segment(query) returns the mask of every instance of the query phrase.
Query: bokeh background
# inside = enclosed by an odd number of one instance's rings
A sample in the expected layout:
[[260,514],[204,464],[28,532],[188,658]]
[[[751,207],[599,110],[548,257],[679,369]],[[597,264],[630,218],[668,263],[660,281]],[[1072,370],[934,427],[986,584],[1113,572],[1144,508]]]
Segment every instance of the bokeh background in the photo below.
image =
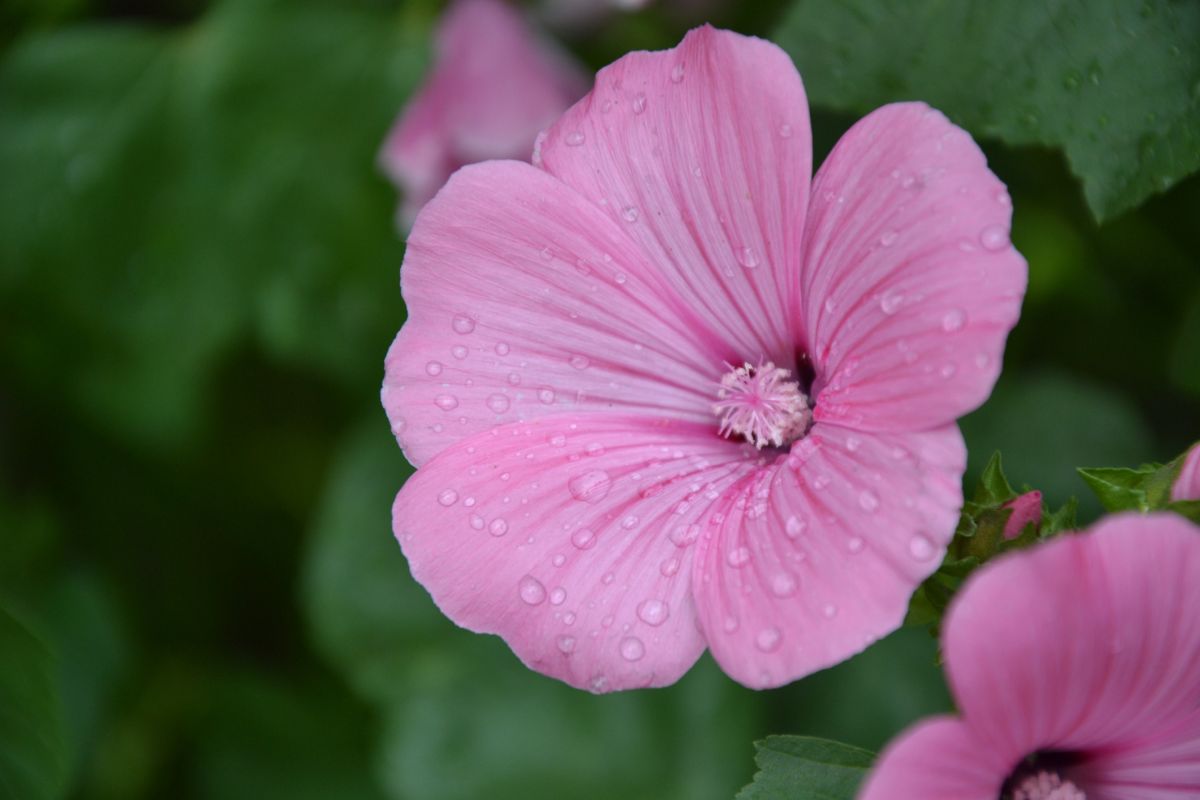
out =
[[[596,698],[524,670],[501,641],[456,630],[412,580],[390,533],[390,501],[409,472],[377,401],[385,350],[404,318],[397,277],[405,246],[393,220],[397,196],[375,164],[386,130],[430,65],[430,33],[443,6],[431,0],[8,0],[0,5],[0,609],[0,695],[18,700],[0,720],[0,797],[233,799],[730,798],[754,773],[752,741],[770,733],[812,733],[875,749],[913,718],[950,707],[931,637],[921,628],[903,630],[849,662],[780,690],[753,693],[729,681],[707,657],[675,687]],[[998,448],[1013,482],[1042,489],[1053,506],[1078,494],[1084,521],[1100,512],[1073,468],[1169,460],[1200,435],[1200,180],[1185,177],[1200,156],[1200,20],[1194,3],[1063,3],[992,21],[988,3],[908,3],[935,23],[896,22],[891,2],[652,4],[641,12],[603,11],[582,25],[547,31],[593,70],[631,49],[672,47],[697,15],[783,43],[801,66],[811,98],[818,160],[860,112],[888,99],[928,99],[973,131],[1014,198],[1013,240],[1030,261],[1030,290],[992,401],[964,420],[973,475]],[[12,618],[37,639],[22,641]]]

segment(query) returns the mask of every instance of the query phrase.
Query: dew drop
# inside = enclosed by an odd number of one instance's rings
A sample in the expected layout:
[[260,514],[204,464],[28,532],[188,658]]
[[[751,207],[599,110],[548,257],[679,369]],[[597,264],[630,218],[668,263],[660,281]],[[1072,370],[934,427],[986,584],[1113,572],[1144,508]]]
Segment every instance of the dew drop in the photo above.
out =
[[941,326],[943,330],[948,333],[960,331],[964,326],[966,321],[966,313],[960,309],[952,309],[943,316]]
[[461,360],[466,358],[469,352],[467,347],[462,345],[457,345],[451,348],[452,355],[457,359]]
[[755,641],[756,647],[761,651],[765,653],[772,652],[777,649],[781,641],[782,636],[778,628],[771,627],[760,630],[756,636]]
[[458,406],[459,402],[457,398],[453,395],[447,394],[440,394],[435,397],[434,401],[435,405],[444,411],[452,410]]
[[426,364],[425,369],[426,373],[430,376],[438,376],[443,370],[443,364],[435,360],[431,360]]
[[872,513],[877,510],[880,502],[877,494],[873,491],[869,489],[863,489],[859,494],[858,499],[859,505],[862,510],[868,513]]
[[980,243],[986,250],[994,252],[1002,250],[1009,245],[1009,235],[1007,229],[1000,225],[989,225],[982,230],[979,237]]
[[625,206],[621,213],[622,218],[627,222],[632,223],[637,221],[639,217],[639,212],[636,206]]
[[577,370],[585,370],[590,364],[590,360],[585,356],[576,354],[570,357],[569,362],[570,366]]
[[469,316],[464,314],[459,314],[454,317],[452,323],[453,330],[460,334],[468,334],[474,331],[476,324],[475,320]]
[[826,604],[822,610],[823,616],[827,619],[833,619],[837,614],[838,608],[832,604]]
[[562,554],[557,554],[553,557],[552,562],[555,567],[562,567],[565,563],[566,557]]
[[519,582],[518,587],[520,598],[528,605],[537,605],[543,602],[546,596],[546,592],[544,586],[535,578],[529,575],[525,575]]
[[489,524],[488,528],[491,535],[498,537],[505,535],[508,530],[508,523],[502,518],[496,518]]
[[676,64],[672,69],[670,75],[670,80],[675,83],[679,83],[683,80],[685,71],[683,64]]
[[565,141],[568,146],[577,147],[583,144],[586,140],[586,135],[581,131],[573,131],[565,137]]
[[598,442],[591,442],[585,446],[584,450],[585,454],[591,457],[596,457],[604,454],[605,450],[604,446]]
[[727,562],[731,567],[738,568],[746,564],[751,558],[751,554],[748,548],[742,547],[738,547],[728,552],[726,558]]
[[638,524],[639,518],[634,515],[627,515],[621,522],[621,527],[626,530],[630,530]]
[[507,381],[510,385],[514,386],[518,386],[521,382],[521,378],[518,372],[510,372],[507,377]]
[[681,525],[676,527],[670,532],[669,537],[672,543],[679,547],[687,547],[696,541],[699,537],[701,533],[701,529],[699,525],[694,523],[686,526]]
[[957,366],[952,362],[948,362],[939,369],[939,373],[942,378],[947,379],[951,378],[957,371]]
[[646,110],[647,100],[645,93],[639,92],[634,97],[631,105],[635,114],[641,114]]
[[909,551],[911,556],[915,559],[921,561],[925,561],[931,558],[934,554],[935,548],[932,542],[922,535],[917,535],[912,538],[909,543]]
[[879,240],[880,244],[884,247],[888,247],[895,243],[899,235],[897,231],[889,229],[882,234]]
[[790,516],[785,524],[785,532],[788,538],[795,539],[805,530],[807,524],[795,516]]
[[740,265],[745,268],[750,269],[757,267],[759,263],[759,258],[753,249],[749,247],[742,247],[737,254],[737,258]]
[[667,619],[669,615],[669,608],[667,603],[660,600],[653,599],[643,601],[637,608],[637,616],[645,623],[652,626],[658,626],[664,623]]
[[553,434],[547,438],[547,442],[553,447],[560,448],[565,446],[567,441],[566,436],[560,433],[558,434]]
[[489,396],[486,402],[488,408],[494,413],[501,414],[507,411],[510,407],[511,403],[508,397],[502,394],[497,393]]
[[587,528],[580,528],[572,534],[571,539],[572,544],[578,549],[583,550],[587,549],[594,545],[596,537],[593,531]]
[[568,488],[572,496],[577,500],[591,504],[596,503],[606,497],[611,487],[611,477],[605,470],[592,470],[571,478],[568,482]]
[[999,190],[994,197],[996,202],[1003,207],[1007,207],[1011,206],[1011,199],[1007,191],[1003,190]]
[[483,530],[485,526],[485,520],[477,514],[472,514],[469,521],[471,527],[476,530]]
[[778,573],[772,578],[770,586],[773,594],[778,597],[787,597],[792,595],[796,589],[796,581],[792,576],[786,573]]
[[779,135],[783,138],[790,138],[793,134],[793,127],[789,124],[785,123],[779,126]]
[[555,606],[560,605],[566,600],[566,590],[560,586],[552,590],[549,596],[550,603]]
[[884,314],[891,315],[897,311],[903,303],[904,299],[903,295],[897,292],[887,291],[881,298],[879,304],[881,310]]
[[622,657],[628,661],[636,661],[642,658],[645,653],[645,648],[643,643],[639,638],[630,636],[623,639],[620,643],[619,650]]
[[560,652],[566,655],[571,653],[574,651],[576,644],[576,639],[574,636],[566,635],[559,635],[556,640],[556,644]]
[[672,557],[664,560],[660,565],[660,573],[665,577],[672,577],[679,571],[680,563],[677,558]]
[[538,390],[538,398],[541,403],[548,405],[553,404],[556,396],[554,390],[547,387],[543,387]]
[[856,536],[849,539],[847,543],[847,547],[851,553],[858,553],[862,551],[865,545],[864,539]]
[[980,369],[986,368],[990,362],[990,357],[985,353],[979,353],[974,358],[975,366]]
[[495,354],[502,356],[506,356],[510,351],[510,347],[507,343],[501,342],[495,346]]
[[458,493],[452,489],[446,489],[440,492],[437,499],[440,505],[447,507],[452,506],[458,499]]

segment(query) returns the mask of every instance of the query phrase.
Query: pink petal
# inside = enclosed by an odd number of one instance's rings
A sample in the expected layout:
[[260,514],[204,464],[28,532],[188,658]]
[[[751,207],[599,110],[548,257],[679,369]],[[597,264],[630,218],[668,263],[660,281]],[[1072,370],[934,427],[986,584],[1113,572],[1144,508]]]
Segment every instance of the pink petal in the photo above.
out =
[[1135,745],[1179,724],[1196,712],[1200,687],[1200,529],[1174,514],[1141,515],[1123,514],[1106,518],[1085,535],[1061,536],[1033,550],[1013,554],[981,570],[964,586],[946,618],[943,641],[948,673],[956,697],[969,725],[1000,751],[1027,754],[1042,749],[1100,752]]
[[396,433],[410,460],[419,466],[447,445],[500,424],[565,411],[634,411],[668,419],[704,421],[714,433],[717,425],[711,409],[718,378],[725,369],[703,329],[684,322],[689,312],[658,283],[642,251],[600,209],[546,173],[514,162],[494,162],[463,168],[424,210],[411,235],[400,279],[410,316],[388,353],[382,399]]
[[1034,490],[1020,495],[1005,503],[1003,507],[1011,509],[1011,513],[1004,527],[1003,535],[1004,539],[1014,539],[1019,537],[1028,525],[1032,524],[1036,527],[1040,524],[1042,517],[1042,492]]
[[1011,765],[975,737],[971,728],[958,719],[947,717],[934,717],[920,722],[903,733],[885,749],[860,791],[857,800],[996,800]]
[[957,426],[914,434],[861,434],[834,425],[819,424],[793,447],[790,455],[748,477],[716,506],[708,522],[714,529],[702,542],[695,566],[696,600],[709,646],[724,670],[743,684],[758,688],[780,685],[847,658],[901,625],[914,587],[935,570],[952,535],[962,501],[960,483],[966,452]]
[[711,426],[610,415],[559,415],[496,428],[449,447],[407,481],[394,506],[394,529],[414,574],[446,615],[469,630],[500,634],[528,667],[596,692],[671,684],[692,665],[704,648],[690,594],[692,542],[699,532],[696,523],[714,497],[750,468],[739,447],[712,435]]
[[679,46],[669,51],[631,53],[598,73],[595,89],[549,130],[534,161],[600,205],[645,252],[670,285],[717,332],[725,346],[720,357],[733,363],[765,361],[794,362],[797,322],[796,295],[800,247],[811,166],[811,144],[807,105],[801,80],[788,56],[772,43],[704,27],[691,31]]
[[910,430],[944,425],[976,407],[987,397],[998,374],[1006,335],[1016,322],[1026,283],[1026,263],[1008,242],[1011,208],[1004,185],[987,169],[985,158],[968,134],[922,103],[887,105],[864,118],[843,136],[815,177],[808,219],[800,294],[807,341],[816,369],[819,399],[813,416],[870,430]]
[[1183,466],[1172,487],[1171,498],[1174,501],[1200,500],[1200,442],[1192,447],[1185,458]]
[[1088,798],[1099,800],[1122,800],[1133,797],[1143,800],[1194,800],[1200,792],[1200,709],[1194,709],[1190,718],[1177,728],[1161,731],[1151,739],[1119,750],[1104,753],[1073,771],[1072,779],[1088,787]]
[[499,0],[458,0],[440,20],[436,41],[436,64],[426,84],[405,109],[389,134],[380,157],[383,168],[405,192],[405,215],[410,225],[416,212],[460,165],[493,158],[529,158],[537,133],[555,119],[587,89],[579,68],[536,36],[516,9]]

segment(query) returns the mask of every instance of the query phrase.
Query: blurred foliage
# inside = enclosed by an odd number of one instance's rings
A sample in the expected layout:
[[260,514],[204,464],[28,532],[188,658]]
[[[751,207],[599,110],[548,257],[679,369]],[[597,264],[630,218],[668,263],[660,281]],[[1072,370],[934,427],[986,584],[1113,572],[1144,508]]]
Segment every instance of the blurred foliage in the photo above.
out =
[[4,800],[48,800],[57,796],[65,774],[63,731],[60,706],[53,675],[53,656],[46,646],[5,610],[0,607],[0,650],[5,662],[0,672],[0,750],[0,797]]
[[851,800],[875,756],[871,752],[830,741],[798,736],[772,736],[756,744],[755,760],[759,768],[752,783],[736,795],[738,800]]
[[776,40],[795,56],[815,103],[864,112],[890,101],[919,99],[928,102],[974,132],[1013,144],[1036,144],[1063,148],[1074,172],[1081,177],[1089,205],[1098,219],[1110,219],[1200,169],[1200,51],[1194,46],[1200,30],[1200,5],[1162,0],[1057,0],[1045,3],[947,2],[940,0],[856,0],[835,4],[800,0],[776,33]]
[[[457,630],[412,580],[390,533],[389,503],[409,472],[377,403],[384,350],[404,318],[396,281],[403,248],[392,222],[396,196],[375,169],[376,153],[393,116],[424,72],[437,2],[386,0],[20,0],[0,7],[0,511],[0,601],[36,638],[0,648],[0,692],[20,679],[42,682],[17,694],[60,706],[44,731],[59,744],[27,756],[46,797],[117,799],[575,797],[728,798],[751,779],[751,741],[782,732],[828,737],[875,750],[913,719],[951,707],[932,641],[920,628],[904,629],[846,663],[785,688],[757,694],[731,683],[707,656],[675,687],[597,699],[528,672],[499,640]],[[1195,146],[1170,168],[1122,140],[1095,170],[1081,166],[1095,149],[1041,107],[1070,108],[1082,127],[1114,88],[1112,131],[1142,132],[1148,102],[1168,142],[1175,122],[1195,131],[1195,96],[1172,102],[1178,70],[1197,64],[1196,40],[1151,46],[1172,14],[1183,32],[1190,6],[1150,4],[1112,56],[1137,60],[1137,70],[1103,63],[1104,81],[1066,94],[1066,46],[1041,41],[1030,65],[1039,90],[999,89],[980,79],[985,49],[930,22],[918,60],[895,55],[903,44],[869,30],[892,6],[871,7],[852,26],[842,6],[804,2],[780,29],[805,72],[819,157],[881,90],[942,103],[976,134],[1014,197],[1014,241],[1030,262],[1030,290],[994,398],[965,420],[972,484],[998,448],[1015,483],[1042,489],[1053,506],[1079,494],[1085,522],[1102,511],[1074,467],[1168,459],[1196,438],[1200,409],[1200,181],[1193,177],[1098,228],[1067,165],[1084,177],[1093,206],[1110,215],[1164,186],[1112,168],[1181,180]],[[639,14],[611,16],[562,35],[595,68],[633,47],[666,48],[679,40],[686,18],[666,2]],[[716,8],[717,21],[759,36],[777,31],[783,5],[743,3]],[[1078,56],[1091,25],[1063,5],[1071,53]],[[1029,103],[1037,103],[1040,128],[1013,135]],[[903,85],[879,87],[880,64]],[[923,3],[905,13],[931,14],[945,4]],[[954,106],[964,92],[989,104]],[[838,62],[847,46],[862,64]]]

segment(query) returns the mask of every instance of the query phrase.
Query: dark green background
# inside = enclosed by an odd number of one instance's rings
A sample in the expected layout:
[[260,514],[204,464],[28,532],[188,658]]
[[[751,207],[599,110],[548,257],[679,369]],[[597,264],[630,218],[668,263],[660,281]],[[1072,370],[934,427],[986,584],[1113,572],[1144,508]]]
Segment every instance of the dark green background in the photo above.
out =
[[[376,151],[394,115],[425,72],[436,3],[356,0],[178,0],[17,0],[0,6],[0,607],[0,642],[0,700],[18,698],[36,723],[0,722],[0,774],[28,776],[31,787],[0,781],[0,798],[612,798],[730,798],[753,774],[751,741],[772,733],[806,733],[876,748],[912,719],[950,706],[926,632],[909,628],[842,666],[773,692],[751,693],[726,679],[707,657],[677,687],[596,698],[526,671],[498,640],[455,630],[411,579],[390,532],[390,501],[408,472],[377,401],[384,352],[404,316],[396,279],[404,248],[393,224],[395,193],[376,170]],[[987,17],[991,3],[731,4],[716,22],[778,40],[798,60],[812,101],[818,157],[862,111],[891,99],[928,99],[975,132],[1014,199],[1013,240],[1030,262],[1030,290],[993,400],[964,421],[973,473],[999,448],[1011,480],[1044,489],[1052,506],[1078,493],[1085,520],[1100,513],[1073,468],[1170,459],[1200,434],[1200,181],[1194,178],[1200,75],[1196,3],[1048,3],[1046,13]],[[669,4],[564,35],[567,46],[593,68],[632,48],[673,46],[688,24]]]

